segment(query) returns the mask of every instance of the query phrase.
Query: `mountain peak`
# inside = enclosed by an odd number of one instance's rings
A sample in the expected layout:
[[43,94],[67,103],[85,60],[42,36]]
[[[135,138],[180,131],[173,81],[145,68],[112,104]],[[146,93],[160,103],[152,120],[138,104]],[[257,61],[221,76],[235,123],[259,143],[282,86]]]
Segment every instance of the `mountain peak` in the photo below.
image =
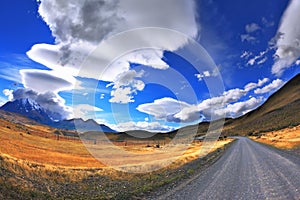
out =
[[79,132],[92,131],[117,132],[104,125],[99,125],[96,121],[92,119],[84,120],[80,118],[76,119],[62,120],[55,120],[50,116],[54,116],[52,112],[44,108],[35,101],[31,99],[26,98],[22,99],[17,99],[13,101],[5,103],[0,109],[6,111],[16,113],[22,115],[39,123],[47,125],[53,127],[63,129],[74,130],[78,130]]
[[18,99],[12,102],[16,102],[15,103],[20,105],[21,106],[20,108],[24,107],[27,111],[34,110],[41,110],[43,109],[38,103],[33,100],[26,98],[22,99]]
[[49,115],[46,110],[42,107],[35,101],[31,99],[25,98],[23,99],[17,99],[13,101],[8,102],[1,107],[1,109],[10,112],[17,113],[34,120],[40,123],[44,124],[51,123],[52,121],[51,117]]

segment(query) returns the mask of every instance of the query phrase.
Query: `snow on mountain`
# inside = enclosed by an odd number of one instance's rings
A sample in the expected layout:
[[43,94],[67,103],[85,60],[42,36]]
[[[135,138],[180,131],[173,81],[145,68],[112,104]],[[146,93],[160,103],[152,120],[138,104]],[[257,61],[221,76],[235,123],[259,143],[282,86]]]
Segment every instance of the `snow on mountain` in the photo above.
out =
[[2,110],[19,114],[34,120],[42,124],[57,128],[69,130],[76,130],[80,132],[94,131],[109,132],[117,132],[104,125],[100,125],[93,120],[92,119],[85,121],[82,119],[78,119],[62,120],[58,121],[56,116],[57,114],[45,109],[33,100],[25,98],[27,99],[18,99],[11,102],[8,102],[1,107],[0,108]]
[[17,113],[34,120],[40,123],[44,124],[48,124],[52,122],[53,121],[47,112],[47,111],[34,101],[26,98],[27,99],[18,99],[11,102],[8,102],[1,107],[1,109],[10,112]]

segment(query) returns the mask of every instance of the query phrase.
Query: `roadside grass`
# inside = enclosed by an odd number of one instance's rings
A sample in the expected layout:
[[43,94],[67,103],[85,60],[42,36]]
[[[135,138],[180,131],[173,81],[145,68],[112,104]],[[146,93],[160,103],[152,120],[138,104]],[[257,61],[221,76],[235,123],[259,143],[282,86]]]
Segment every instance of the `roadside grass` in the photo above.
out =
[[286,128],[279,130],[268,132],[260,133],[256,133],[255,136],[251,136],[249,137],[255,141],[256,141],[270,145],[279,148],[289,150],[295,149],[300,147],[300,125],[298,125],[298,126]]
[[[226,149],[219,146],[218,150],[213,151],[206,157],[200,159],[186,160],[179,159],[167,167],[151,173],[135,174],[117,171],[113,169],[105,168],[74,168],[33,163],[15,158],[1,153],[0,162],[0,172],[1,176],[0,181],[0,190],[4,190],[3,194],[10,192],[12,196],[17,196],[21,194],[26,199],[61,199],[59,197],[75,199],[83,199],[87,196],[97,199],[130,199],[135,196],[137,197],[145,193],[159,188],[195,173],[204,165],[202,164],[209,161],[221,152],[220,149]],[[196,165],[190,163],[200,162],[196,160],[201,160],[200,164]]]

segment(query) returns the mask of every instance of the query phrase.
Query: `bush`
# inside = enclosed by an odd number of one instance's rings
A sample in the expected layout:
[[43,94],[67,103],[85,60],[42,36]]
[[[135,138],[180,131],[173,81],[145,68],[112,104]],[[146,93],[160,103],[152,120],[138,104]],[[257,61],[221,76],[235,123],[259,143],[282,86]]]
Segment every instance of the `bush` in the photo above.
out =
[[57,135],[60,135],[62,133],[60,131],[56,129],[53,133]]

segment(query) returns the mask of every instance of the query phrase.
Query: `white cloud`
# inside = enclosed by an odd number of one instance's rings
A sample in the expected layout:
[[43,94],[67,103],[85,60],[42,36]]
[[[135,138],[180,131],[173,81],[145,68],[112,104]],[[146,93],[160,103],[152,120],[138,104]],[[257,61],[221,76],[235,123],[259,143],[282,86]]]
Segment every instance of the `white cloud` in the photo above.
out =
[[257,42],[257,38],[253,35],[254,33],[261,29],[261,28],[258,24],[254,23],[250,23],[252,24],[247,24],[245,27],[246,34],[241,34],[241,40],[242,42],[246,41],[251,43],[255,43]]
[[197,80],[202,81],[203,78],[206,77],[210,77],[210,75],[209,71],[204,71],[203,74],[195,74],[195,76],[199,79]]
[[[90,0],[82,2],[77,0],[73,1],[64,1],[64,2],[57,0],[40,0],[39,12],[44,20],[49,26],[58,43],[68,43],[74,40],[94,42],[96,40],[101,40],[104,36],[113,31],[113,28],[118,21],[117,20],[122,21],[120,17],[114,15],[117,13],[113,10],[117,5],[117,1],[92,1]],[[101,27],[99,26],[101,23]]]
[[195,19],[196,15],[196,10],[195,1],[190,0],[186,1],[176,0],[164,0],[166,1],[156,0],[149,1],[147,0],[120,0],[120,6],[123,11],[127,11],[125,15],[125,19],[128,19],[129,26],[134,27],[164,27],[168,28],[173,29],[186,34],[192,37],[196,37],[198,32],[199,27],[196,23]]
[[204,71],[203,73],[203,77],[210,77],[211,75],[209,71]]
[[[63,3],[59,0],[41,0],[39,8],[39,12],[45,21],[49,26],[56,39],[58,45],[43,47],[36,47],[39,51],[32,50],[29,54],[31,58],[41,61],[46,64],[55,64],[68,65],[73,62],[80,63],[88,53],[86,49],[93,50],[93,47],[106,40],[109,36],[129,29],[149,27],[160,27],[172,29],[186,34],[191,37],[197,37],[199,27],[195,21],[196,13],[196,6],[193,0],[186,1],[176,0],[167,0],[163,1],[157,0],[153,0],[150,2],[146,0],[124,0],[120,1],[100,0],[85,0],[87,1],[76,0],[71,2],[67,1]],[[186,41],[178,41],[174,40],[173,44],[164,42],[163,37],[160,40],[164,49],[176,49],[184,45]],[[135,41],[142,37],[144,41],[148,36],[137,35],[132,38],[128,38],[129,42]],[[80,54],[80,46],[88,47],[83,49],[82,56],[78,57],[73,54]],[[121,43],[113,48],[120,48]],[[128,41],[122,41],[124,46]],[[73,58],[77,58],[76,62]],[[50,62],[47,60],[53,60]]]
[[225,108],[221,109],[215,111],[216,114],[222,116],[226,115],[228,117],[238,117],[245,114],[250,111],[254,109],[262,103],[263,99],[264,98],[257,98],[253,97],[245,101],[239,102],[232,104],[228,104]]
[[272,67],[272,73],[279,76],[288,68],[292,66],[297,60],[300,56],[300,28],[299,24],[300,14],[299,10],[300,4],[300,0],[291,0],[289,5],[285,11],[281,19],[281,23],[277,32],[278,38],[277,36],[276,48],[277,48],[274,56],[276,61]]
[[296,65],[300,65],[300,60],[297,60],[296,63]]
[[261,28],[258,24],[254,23],[250,23],[252,24],[247,24],[245,27],[245,29],[247,33],[251,33],[261,29]]
[[258,65],[262,64],[267,61],[267,57],[265,56],[270,50],[270,48],[266,49],[268,50],[262,51],[259,53],[260,54],[250,59],[247,63],[247,65],[251,65],[251,66],[255,64],[256,62]]
[[153,101],[155,102],[142,104],[137,107],[137,110],[141,112],[146,113],[155,117],[156,119],[161,120],[173,121],[178,122],[179,120],[178,118],[174,117],[174,115],[182,110],[183,108],[192,106],[185,102],[179,101],[172,98],[166,97],[164,98]]
[[169,126],[163,125],[161,123],[157,122],[152,122],[141,121],[137,122],[126,122],[115,125],[110,124],[109,127],[110,127],[115,130],[122,132],[122,131],[137,130],[143,130],[153,132],[168,132],[174,130],[174,128]]
[[144,73],[144,71],[137,72],[134,70],[130,70],[128,71],[123,73],[119,75],[113,83],[108,85],[107,87],[112,86],[111,97],[110,102],[113,103],[123,103],[121,104],[127,103],[134,102],[133,95],[138,93],[136,92],[141,91],[144,89],[145,85],[143,81],[136,79],[137,78],[141,78]]
[[[211,119],[212,115],[222,117],[236,117],[246,113],[255,108],[262,102],[262,98],[257,99],[253,97],[246,101],[240,102],[236,102],[247,93],[243,90],[237,89],[233,89],[226,92],[222,96],[210,98],[203,101],[197,105],[192,105],[172,99],[159,99],[154,101],[154,103],[144,104],[140,105],[137,109],[142,112],[152,115],[157,119],[169,121],[179,122],[186,123],[198,121],[202,121],[204,118]],[[176,109],[169,109],[174,107]],[[178,105],[183,105],[181,107]]]
[[123,88],[121,87],[119,88],[117,88],[111,92],[111,94],[112,98],[109,101],[109,102],[114,103],[119,103],[124,104],[132,102],[134,102],[134,100],[132,94],[133,93],[130,87]]
[[[188,122],[202,121],[204,117],[201,113],[201,110],[199,109],[197,105],[191,105],[189,106],[184,108],[179,112],[172,116],[173,121],[177,122],[190,123]],[[170,119],[170,116],[169,117]]]
[[205,71],[201,74],[195,74],[195,76],[199,79],[197,80],[202,81],[204,77],[214,77],[218,76],[218,71],[217,70],[219,69],[215,68],[216,69],[211,72],[209,71]]
[[[136,43],[140,43],[149,40],[146,35],[144,39],[138,35],[131,35],[130,38],[126,36],[126,38],[120,36],[120,39],[116,39],[113,44],[105,44],[105,42],[101,42],[103,48],[101,52],[97,50],[95,45],[91,45],[87,43],[73,44],[70,48],[71,53],[68,57],[69,62],[68,62],[63,65],[60,62],[62,55],[59,45],[38,44],[33,46],[27,54],[32,60],[36,61],[61,74],[65,74],[69,76],[80,76],[86,78],[92,78],[97,80],[99,79],[104,81],[113,82],[119,74],[130,70],[130,62],[140,64],[158,69],[166,69],[170,66],[160,59],[163,57],[163,50],[143,49],[137,50],[126,54],[119,57],[122,50],[126,51],[127,46],[124,40],[132,41]],[[89,57],[88,62],[88,66],[83,66],[86,68],[80,68],[85,60],[93,49],[94,54]],[[171,48],[177,48],[177,46],[167,45]],[[161,40],[167,36],[163,34]],[[184,41],[178,42],[183,43]]]
[[203,113],[204,117],[210,119],[212,115],[216,115],[216,114],[221,117],[225,117],[225,115],[223,116],[219,114],[221,113],[216,113],[216,110],[218,110],[222,108],[228,104],[236,102],[241,99],[241,98],[247,94],[247,91],[246,91],[242,89],[236,88],[224,92],[223,95],[207,99],[203,101],[197,105],[197,109]]
[[[124,72],[120,74],[116,77],[116,81],[115,79],[113,84],[114,86],[114,87],[118,88],[120,86],[127,86],[132,84],[132,83],[135,79],[136,78],[141,78],[143,76],[144,72],[145,71],[140,71],[138,72],[134,70],[130,70],[125,72]],[[142,89],[141,87],[140,89]]]
[[157,0],[153,0],[150,2],[146,0],[124,0],[120,1],[100,0],[88,0],[84,1],[78,0],[61,2],[60,0],[41,0],[41,3],[39,7],[39,12],[45,21],[50,27],[53,34],[59,43],[68,43],[78,41],[88,42],[97,44],[110,35],[127,29],[145,27],[165,27],[179,31],[195,37],[197,35],[198,29],[195,19],[195,8],[194,1],[168,0],[163,1]]
[[13,99],[13,90],[5,89],[4,88],[3,93],[6,97],[7,96],[9,101],[12,101]]
[[238,116],[254,108],[263,101],[261,98],[257,99],[251,96],[251,99],[244,102],[237,102],[250,91],[265,84],[270,79],[265,78],[260,80],[256,83],[249,83],[242,89],[237,88],[226,91],[222,95],[210,98],[203,101],[196,105],[189,104],[185,102],[179,101],[172,98],[166,98],[158,99],[151,103],[142,104],[137,107],[137,110],[153,116],[158,120],[162,120],[174,122],[181,122],[186,123],[190,122],[201,121],[203,118],[210,119],[214,116],[223,117],[229,116],[234,117]]
[[[116,124],[112,124],[103,119],[95,119],[95,121],[99,124],[103,124],[117,131],[122,132],[133,130],[142,130],[152,132],[169,132],[174,130],[176,128],[169,126],[165,125],[159,122],[150,122],[145,119],[145,121],[139,121],[135,122],[133,121],[127,122],[123,122]],[[153,134],[147,135],[140,135],[144,133],[137,133],[139,134],[135,136],[138,137],[149,137],[153,136]]]
[[74,106],[73,107],[73,112],[74,112],[76,117],[79,117],[85,120],[96,118],[93,116],[95,116],[95,112],[99,112],[104,111],[101,108],[93,106],[86,104],[79,104]]
[[[42,64],[55,71],[65,74],[90,78],[98,79],[115,83],[118,82],[117,77],[121,74],[130,70],[129,61],[159,69],[167,69],[169,66],[162,60],[164,50],[174,51],[186,44],[188,40],[172,36],[169,34],[154,34],[149,31],[145,33],[141,31],[124,38],[118,40],[111,44],[106,43],[109,37],[126,30],[148,27],[160,27],[175,30],[183,33],[195,39],[200,28],[196,21],[196,6],[194,0],[183,1],[181,0],[152,0],[151,2],[147,0],[124,0],[120,1],[100,0],[88,0],[84,1],[78,0],[71,1],[49,0],[40,0],[39,12],[52,31],[53,36],[56,38],[56,45],[42,44],[35,44],[27,54],[31,59]],[[132,43],[136,43],[139,48],[144,46],[157,48],[157,50],[139,50],[123,57],[108,68],[107,67],[110,62],[121,56],[122,50],[128,48]],[[119,89],[124,98],[118,98],[112,96],[113,102],[130,102],[133,100],[132,95],[143,86],[142,82],[138,81],[136,90],[123,89]],[[103,45],[104,50],[94,58],[90,58],[89,68],[80,71],[80,67],[86,58],[99,44]],[[115,96],[118,92],[112,92]]]
[[65,90],[70,90],[74,88],[74,85],[76,81],[74,77],[73,76],[69,76],[65,74],[59,73],[55,71],[40,70],[36,70],[32,69],[33,70],[20,70],[20,71],[22,78],[23,85],[27,88],[29,88],[41,93],[49,91],[53,92],[57,92]]
[[[197,113],[201,112],[205,118],[210,119],[212,115],[218,116],[221,117],[237,117],[242,115],[254,109],[260,104],[261,104],[263,100],[264,99],[260,98],[257,99],[253,97],[250,99],[245,101],[233,103],[231,105],[230,103],[224,104],[223,102],[219,102],[219,100],[226,100],[221,98],[216,98],[208,99],[202,102],[196,107],[190,107],[187,109],[183,109],[178,115],[177,113],[177,117],[181,116],[182,117],[188,118],[188,116],[192,116]],[[189,117],[190,121],[196,121],[192,119],[194,118],[193,117]],[[198,119],[199,121],[199,116]]]
[[52,119],[57,120],[68,119],[72,117],[72,108],[67,106],[65,106],[65,100],[62,98],[57,94],[52,92],[40,93],[37,92],[30,89],[18,89],[14,91],[13,92],[13,97],[12,101],[19,99],[23,99],[27,98],[33,100],[45,109],[48,110]]
[[239,57],[242,58],[248,59],[252,54],[253,56],[253,53],[249,51],[244,51],[242,55]]
[[255,43],[256,39],[255,37],[248,34],[243,34],[239,37],[241,37],[241,41],[243,42],[246,41],[251,43]]
[[170,66],[161,59],[163,56],[163,51],[161,50],[153,50],[147,49],[141,50],[141,49],[129,54],[128,54],[121,59],[125,61],[123,62],[128,62],[135,63],[151,67],[157,69],[165,70],[166,69]]
[[266,57],[264,57],[264,58],[258,61],[257,64],[260,65],[266,62],[268,58]]
[[58,44],[54,45],[50,44],[36,44],[26,53],[29,58],[53,70],[58,71],[71,76],[75,76],[79,73],[81,64],[89,53],[96,47],[88,43],[75,43],[70,47],[69,51],[73,53],[68,55],[68,62],[66,63],[61,61],[64,53],[61,49],[63,44]]
[[260,87],[269,81],[269,79],[267,78],[262,78],[264,79],[260,79],[259,78],[258,83],[254,83],[252,82],[247,84],[244,88],[244,90],[248,92],[249,91],[254,89],[258,87]]
[[277,80],[273,80],[270,84],[265,86],[266,87],[256,89],[254,92],[256,94],[261,94],[268,93],[272,91],[280,88],[284,83],[281,79],[275,79]]
[[164,98],[155,100],[153,103],[140,104],[137,108],[140,112],[143,112],[153,116],[157,119],[164,120],[171,122],[180,122],[185,123],[192,122],[206,118],[210,118],[213,111],[222,106],[229,103],[234,102],[238,100],[248,92],[240,89],[233,89],[228,91],[227,91],[221,96],[211,98],[203,101],[197,105],[192,105],[185,102],[179,101],[172,98]]
[[100,99],[104,99],[105,98],[105,94],[102,93],[100,96]]
[[251,66],[255,64],[255,59],[253,58],[251,59],[247,62],[247,65],[251,65]]
[[263,17],[262,19],[262,23],[265,27],[270,28],[268,27],[272,27],[276,24],[275,23],[274,21],[269,21],[267,18]]
[[227,103],[236,101],[246,94],[247,92],[241,89],[237,88],[236,89],[232,89],[228,91],[225,91],[223,95],[224,99],[224,102]]

